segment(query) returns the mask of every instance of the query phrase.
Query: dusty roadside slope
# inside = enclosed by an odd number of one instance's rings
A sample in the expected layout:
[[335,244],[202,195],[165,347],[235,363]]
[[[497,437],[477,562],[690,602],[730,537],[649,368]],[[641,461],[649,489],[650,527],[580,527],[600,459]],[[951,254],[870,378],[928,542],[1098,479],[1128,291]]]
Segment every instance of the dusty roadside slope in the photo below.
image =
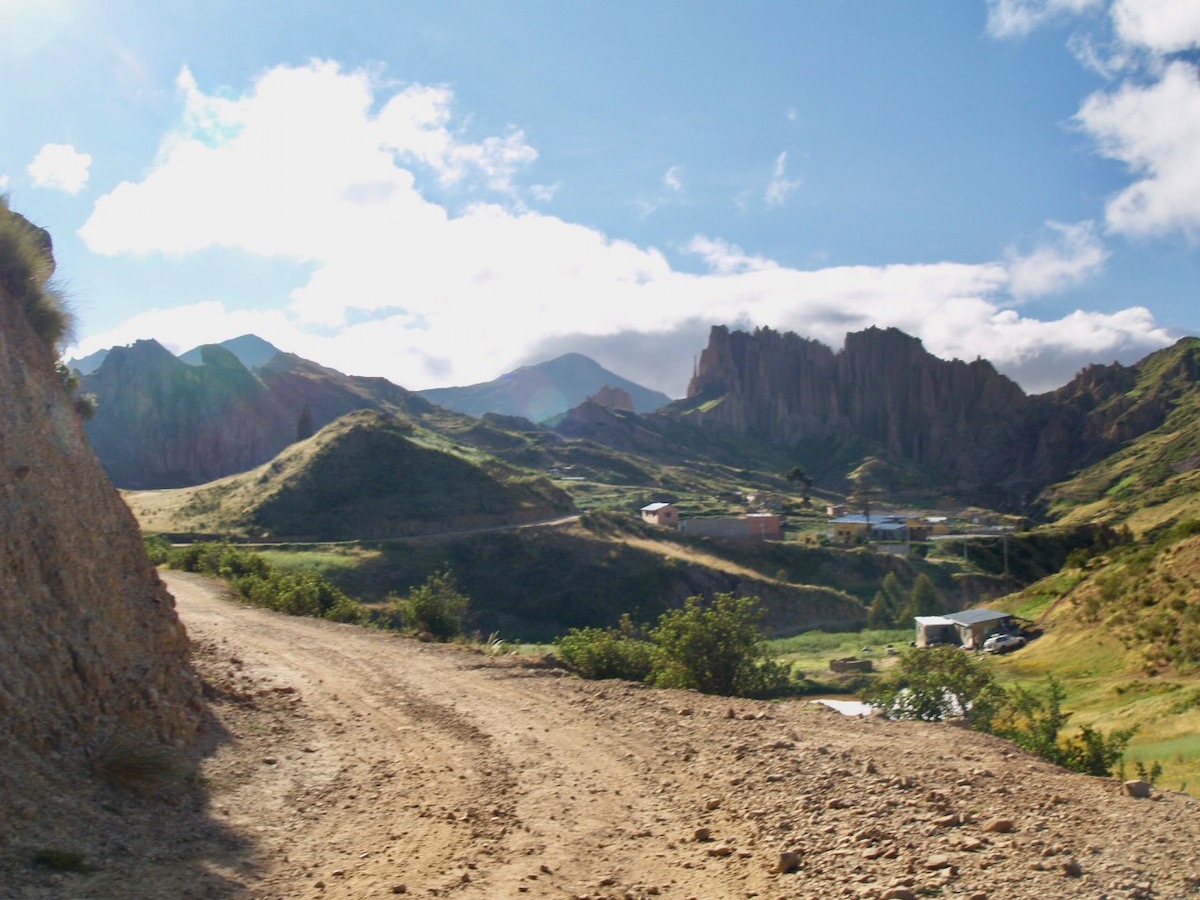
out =
[[192,740],[202,717],[201,684],[188,663],[188,642],[170,596],[147,559],[136,522],[104,474],[83,435],[82,426],[54,366],[54,330],[44,323],[56,315],[53,294],[42,291],[54,269],[48,236],[0,203],[0,886],[15,849],[51,849],[47,841],[92,801],[75,789],[95,779],[94,765],[106,746],[126,738],[143,748],[180,746]]
[[[974,897],[979,898],[1194,897],[1200,884],[1200,803],[1174,792],[1143,800],[1122,796],[1113,782],[1062,772],[997,740],[955,728],[847,719],[806,702],[755,703],[652,690],[617,682],[583,683],[559,672],[355,628],[243,608],[220,597],[220,586],[195,576],[166,573],[230,738],[201,764],[209,806],[176,812],[160,832],[99,853],[97,871],[46,878],[30,872],[16,896],[362,898],[403,895],[471,898],[679,898]],[[774,872],[783,850],[799,853],[794,872]]]

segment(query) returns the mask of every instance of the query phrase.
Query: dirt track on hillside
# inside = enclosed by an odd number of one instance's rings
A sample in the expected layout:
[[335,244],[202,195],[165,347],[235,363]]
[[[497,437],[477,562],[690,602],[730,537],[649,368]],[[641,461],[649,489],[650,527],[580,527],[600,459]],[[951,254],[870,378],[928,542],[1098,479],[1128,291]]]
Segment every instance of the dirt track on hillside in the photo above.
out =
[[[759,703],[652,690],[616,682],[584,683],[558,671],[350,627],[245,608],[221,597],[219,585],[200,577],[166,572],[226,733],[200,764],[207,802],[191,808],[114,819],[95,872],[28,876],[14,897],[125,897],[370,898],[400,894],[465,898],[782,898],[954,896],[984,898],[1111,897],[1196,897],[1200,883],[1200,802],[1173,792],[1142,801],[1121,795],[1113,781],[1066,774],[999,741],[951,726],[848,719],[809,702]],[[781,851],[799,852],[796,871],[777,872]]]

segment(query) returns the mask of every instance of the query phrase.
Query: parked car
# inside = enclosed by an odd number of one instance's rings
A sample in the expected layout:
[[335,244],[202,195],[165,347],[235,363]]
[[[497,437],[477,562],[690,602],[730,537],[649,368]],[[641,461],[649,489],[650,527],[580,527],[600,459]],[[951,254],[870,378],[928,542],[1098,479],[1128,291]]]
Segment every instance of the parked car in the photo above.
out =
[[1026,644],[1026,639],[1020,635],[1004,634],[998,634],[990,637],[984,642],[983,648],[985,652],[994,653],[1003,653],[1018,649]]

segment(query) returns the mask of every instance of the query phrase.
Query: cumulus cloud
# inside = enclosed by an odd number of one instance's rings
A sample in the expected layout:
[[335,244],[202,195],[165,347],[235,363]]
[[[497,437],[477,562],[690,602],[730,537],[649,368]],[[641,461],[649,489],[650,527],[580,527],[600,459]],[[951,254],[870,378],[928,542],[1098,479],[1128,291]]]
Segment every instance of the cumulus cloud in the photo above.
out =
[[1102,269],[1109,254],[1096,232],[1095,222],[1089,221],[1075,224],[1047,222],[1048,238],[1026,253],[1010,251],[1008,263],[1010,282],[1010,292],[1017,300],[1057,293],[1097,275]]
[[1195,67],[1181,60],[1169,64],[1160,80],[1147,86],[1127,82],[1114,92],[1093,94],[1084,102],[1075,119],[1096,141],[1103,155],[1122,162],[1139,178],[1108,201],[1105,214],[1110,228],[1119,233],[1146,236],[1180,231],[1194,238],[1200,233],[1200,82]]
[[71,194],[79,193],[88,183],[90,166],[92,162],[91,154],[78,152],[72,145],[47,143],[42,147],[27,168],[35,186],[61,190]]
[[[286,297],[256,312],[230,310],[218,302],[155,310],[81,344],[78,353],[152,336],[177,350],[253,332],[287,350],[353,374],[383,376],[412,389],[489,380],[549,348],[593,347],[601,361],[630,378],[644,371],[647,385],[680,397],[711,324],[786,328],[839,347],[846,332],[874,325],[894,326],[921,337],[932,353],[969,358],[981,355],[1015,370],[1042,373],[1064,346],[1108,353],[1110,348],[1162,346],[1171,339],[1146,313],[1082,314],[1049,322],[1021,316],[1004,306],[1011,295],[1044,293],[1083,278],[1104,260],[1090,225],[1050,225],[1046,246],[999,261],[797,269],[746,251],[719,237],[696,236],[682,250],[703,260],[708,271],[686,272],[674,267],[662,251],[526,208],[519,198],[537,155],[516,129],[500,136],[468,137],[457,122],[449,89],[414,85],[399,90],[376,82],[369,74],[318,62],[270,70],[240,96],[208,95],[185,70],[179,79],[183,110],[178,127],[163,141],[154,168],[139,182],[123,182],[99,200],[80,234],[96,252],[186,254],[215,247],[306,262],[302,282]],[[654,367],[617,367],[632,346],[656,345],[661,352]],[[453,193],[453,207],[429,200],[422,189],[432,185]],[[775,175],[786,182],[786,155],[780,155]],[[1074,373],[1060,362],[1055,377],[1062,383]]]
[[1115,0],[1111,13],[1116,32],[1119,38],[1128,44],[1145,48],[1157,54],[1169,54],[1200,45],[1200,5],[1192,0]]
[[1084,100],[1073,121],[1094,140],[1100,153],[1125,164],[1135,180],[1108,200],[1105,211],[1106,225],[1111,232],[1140,237],[1158,237],[1180,233],[1194,240],[1200,231],[1200,79],[1194,59],[1179,56],[1200,46],[1200,5],[1194,0],[1112,0],[1111,5],[1097,0],[988,0],[988,30],[994,37],[1022,36],[1049,21],[1103,8],[1108,15],[1102,18],[1078,19],[1068,44],[1082,64],[1119,83],[1113,90],[1096,92]]
[[765,192],[764,198],[769,207],[777,207],[784,203],[788,195],[800,187],[803,183],[802,179],[788,179],[787,174],[787,153],[782,151],[776,159],[771,180]]

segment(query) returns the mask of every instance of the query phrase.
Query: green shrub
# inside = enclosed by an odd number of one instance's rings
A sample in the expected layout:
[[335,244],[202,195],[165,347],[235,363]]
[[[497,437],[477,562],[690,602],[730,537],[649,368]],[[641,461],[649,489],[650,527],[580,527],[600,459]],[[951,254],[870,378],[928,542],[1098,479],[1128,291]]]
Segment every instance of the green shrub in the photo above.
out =
[[709,602],[698,596],[688,598],[683,608],[666,611],[649,635],[656,646],[654,670],[651,679],[658,686],[695,689],[703,693],[733,696],[769,696],[786,692],[793,686],[789,668],[769,658],[760,626],[765,611],[759,597],[738,597],[731,593],[719,593]]
[[469,609],[470,598],[461,592],[453,575],[447,571],[429,576],[425,583],[411,591],[408,595],[393,601],[406,629],[418,634],[427,634],[438,640],[447,641],[462,634],[464,620]]
[[896,665],[861,693],[864,699],[884,710],[889,717],[939,721],[950,718],[964,717],[974,729],[987,731],[1004,699],[1004,692],[971,655],[950,645],[927,648],[909,648],[903,651]]
[[1042,695],[1015,686],[1009,694],[1002,714],[998,719],[992,732],[1029,750],[1045,759],[1070,770],[1098,776],[1107,776],[1117,770],[1123,761],[1126,748],[1136,729],[1120,729],[1104,734],[1088,726],[1082,726],[1077,734],[1063,737],[1062,733],[1071,714],[1062,710],[1065,691],[1060,682],[1051,677]]
[[171,557],[172,551],[171,545],[163,535],[145,535],[143,541],[147,555],[151,563],[157,566],[168,563]]
[[169,564],[174,568],[213,575],[226,579],[243,599],[252,605],[271,609],[291,615],[318,617],[346,623],[360,623],[366,618],[362,606],[316,571],[289,573],[279,571],[263,556],[225,543],[201,542],[171,551]]
[[585,679],[599,679],[616,678],[634,681],[644,681],[651,675],[654,661],[654,644],[636,637],[628,613],[622,617],[621,627],[604,629],[592,627],[571,630],[557,642],[558,653],[571,669]]
[[1086,725],[1080,727],[1080,732],[1067,738],[1062,745],[1062,755],[1059,764],[1073,771],[1099,776],[1112,775],[1122,764],[1127,746],[1137,728],[1115,730],[1105,735]]
[[1057,765],[1075,771],[1100,776],[1111,774],[1121,763],[1134,729],[1115,730],[1106,735],[1084,725],[1076,735],[1062,736],[1070,715],[1061,708],[1066,693],[1057,679],[1049,679],[1046,691],[1040,694],[1016,686],[1009,693],[1000,688],[978,661],[958,648],[941,646],[925,649],[913,647],[903,652],[896,666],[862,692],[863,699],[885,710],[889,717],[938,721],[961,716],[974,728],[1002,737]]

